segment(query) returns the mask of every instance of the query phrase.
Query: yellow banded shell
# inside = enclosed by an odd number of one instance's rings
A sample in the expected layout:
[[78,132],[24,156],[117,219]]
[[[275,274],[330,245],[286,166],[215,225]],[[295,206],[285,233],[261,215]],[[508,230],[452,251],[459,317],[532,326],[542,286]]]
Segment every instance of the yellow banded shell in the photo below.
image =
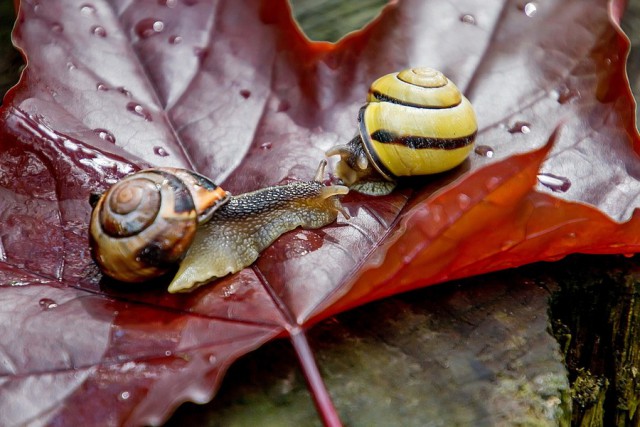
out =
[[332,147],[326,155],[340,155],[341,159],[336,168],[336,174],[348,186],[365,194],[380,195],[389,193],[395,186],[395,181],[399,177],[434,174],[454,168],[464,161],[472,150],[477,131],[477,123],[475,113],[469,101],[450,80],[439,71],[429,68],[411,68],[400,72],[388,74],[376,80],[370,87],[366,105],[361,108],[358,117],[359,133],[349,144]]

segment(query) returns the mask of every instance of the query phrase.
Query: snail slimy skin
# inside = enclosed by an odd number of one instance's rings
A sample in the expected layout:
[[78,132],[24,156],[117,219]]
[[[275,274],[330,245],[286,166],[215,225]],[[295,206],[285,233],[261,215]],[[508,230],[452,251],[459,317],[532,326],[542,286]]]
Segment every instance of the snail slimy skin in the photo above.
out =
[[[313,181],[294,182],[286,185],[270,187],[233,197],[216,185],[217,193],[223,195],[216,203],[192,202],[194,206],[206,206],[201,214],[196,208],[191,216],[201,220],[186,228],[181,221],[184,209],[170,210],[170,201],[180,199],[170,191],[176,187],[171,176],[162,182],[154,181],[150,189],[163,190],[168,193],[167,202],[155,202],[156,196],[150,191],[152,202],[146,202],[143,191],[133,190],[128,192],[140,194],[139,201],[132,203],[128,195],[112,196],[123,192],[110,189],[103,195],[94,208],[90,230],[93,256],[104,273],[118,280],[132,282],[147,280],[165,273],[179,262],[180,266],[168,290],[173,293],[187,291],[212,280],[238,271],[252,264],[263,250],[273,243],[280,235],[297,227],[310,228],[320,228],[335,221],[339,212],[348,217],[337,196],[348,193],[348,188],[341,185],[326,186],[321,182],[326,164],[323,160]],[[112,230],[111,220],[103,221],[105,205],[114,205],[116,211],[135,211],[129,205],[135,205],[146,211],[150,206],[164,207],[155,216],[163,226],[157,229],[158,233],[145,230],[154,226],[154,222],[146,219],[154,214],[141,213],[136,216],[145,220],[131,220],[127,223],[144,223],[146,227],[130,227],[127,232],[114,235],[104,229]],[[127,177],[113,187],[130,180],[149,171],[143,171]],[[130,241],[134,228],[142,230],[139,236]],[[201,192],[195,192],[196,197],[213,198]],[[165,223],[178,226],[175,230],[166,229]],[[127,208],[120,208],[119,202],[128,201]],[[113,198],[118,201],[107,202]]]
[[454,168],[464,161],[472,150],[477,130],[477,123],[475,113],[468,99],[461,94],[457,87],[440,72],[430,68],[413,68],[383,76],[374,82],[370,87],[366,105],[360,109],[358,117],[359,134],[347,144],[335,146],[327,151],[326,156],[340,155],[335,172],[345,185],[356,191],[371,195],[388,195],[395,187],[398,178],[439,173]]
[[299,227],[313,229],[322,227],[335,221],[339,212],[348,217],[336,196],[348,193],[348,188],[343,186],[326,186],[320,182],[322,175],[321,171],[314,181],[297,182],[286,185],[270,187],[233,197],[229,203],[219,209],[208,222],[199,228],[194,239],[193,243],[169,287],[169,292],[179,292],[189,290],[195,286],[240,270],[254,262],[262,251],[272,244],[281,234]]

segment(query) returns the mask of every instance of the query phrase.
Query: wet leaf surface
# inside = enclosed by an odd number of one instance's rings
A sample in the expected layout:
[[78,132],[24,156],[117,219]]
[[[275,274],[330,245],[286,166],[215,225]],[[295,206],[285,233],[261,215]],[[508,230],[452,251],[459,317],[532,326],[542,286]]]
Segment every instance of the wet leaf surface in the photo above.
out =
[[[300,326],[376,298],[446,280],[558,257],[574,252],[629,253],[638,251],[640,221],[633,211],[638,204],[639,141],[633,120],[633,103],[623,70],[627,43],[609,21],[606,1],[536,4],[535,11],[516,1],[490,4],[404,1],[388,7],[372,25],[335,45],[307,42],[292,21],[286,2],[201,1],[75,1],[23,2],[14,36],[29,63],[19,85],[6,96],[1,112],[0,188],[2,307],[4,378],[0,406],[11,424],[37,420],[55,423],[134,424],[162,422],[179,402],[210,400],[231,361],[276,336],[300,336]],[[392,195],[376,199],[350,194],[343,201],[353,217],[321,230],[290,232],[265,252],[253,267],[186,295],[167,295],[161,282],[131,290],[103,279],[90,259],[86,235],[90,193],[99,192],[122,176],[150,164],[189,167],[210,176],[234,193],[311,177],[326,148],[349,139],[368,84],[381,74],[419,63],[442,69],[468,95],[478,111],[480,149],[458,171],[409,182]],[[30,396],[39,389],[53,390],[34,405]],[[561,132],[545,145],[562,119]]]

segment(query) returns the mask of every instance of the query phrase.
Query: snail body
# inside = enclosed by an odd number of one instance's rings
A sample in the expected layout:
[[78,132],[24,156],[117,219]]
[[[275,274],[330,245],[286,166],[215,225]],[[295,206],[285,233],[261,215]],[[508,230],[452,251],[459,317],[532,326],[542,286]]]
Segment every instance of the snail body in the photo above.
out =
[[[281,186],[270,187],[249,193],[233,196],[201,175],[181,169],[154,169],[142,171],[124,178],[101,196],[92,213],[90,228],[90,238],[94,260],[105,274],[120,281],[139,282],[163,275],[180,263],[179,269],[169,287],[169,292],[187,291],[216,278],[239,271],[253,263],[262,251],[277,239],[280,235],[297,227],[318,228],[335,221],[339,211],[347,216],[337,196],[348,193],[348,188],[340,185],[325,186],[321,181],[327,161],[322,161],[313,181],[296,182]],[[123,212],[131,216],[122,220]],[[160,201],[154,191],[161,194]],[[136,212],[135,207],[139,207],[142,212]],[[150,208],[159,208],[153,213]],[[138,198],[136,203],[129,201]]]
[[349,187],[364,194],[383,195],[392,191],[398,178],[402,177],[435,174],[454,168],[464,161],[472,150],[477,130],[475,113],[468,99],[461,94],[457,87],[440,72],[429,68],[414,68],[386,75],[375,81],[370,87],[366,105],[360,109],[358,117],[359,134],[347,144],[334,147],[327,151],[327,156],[340,155],[341,159],[336,166],[336,175]]
[[336,196],[348,192],[345,186],[326,186],[319,181],[310,181],[296,182],[281,186],[268,187],[254,192],[239,195],[231,198],[230,202],[216,211],[211,220],[198,229],[193,243],[169,287],[169,292],[179,292],[187,290],[216,278],[239,271],[254,262],[263,250],[270,246],[281,234],[299,227],[313,229],[322,227],[335,221],[339,212],[348,217]]

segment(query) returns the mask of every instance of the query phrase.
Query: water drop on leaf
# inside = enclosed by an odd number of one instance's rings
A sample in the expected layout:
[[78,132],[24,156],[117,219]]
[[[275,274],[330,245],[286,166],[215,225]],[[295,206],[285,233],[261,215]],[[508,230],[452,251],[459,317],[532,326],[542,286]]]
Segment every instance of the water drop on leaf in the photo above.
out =
[[98,128],[93,130],[98,136],[101,139],[111,143],[115,143],[117,141],[112,133],[105,129]]
[[134,27],[135,32],[141,39],[145,39],[151,37],[160,33],[164,30],[165,25],[163,21],[153,18],[147,18],[138,22]]
[[519,122],[514,123],[508,130],[509,133],[513,134],[518,133],[527,134],[530,132],[531,128],[531,124],[527,122],[521,121],[517,121]]
[[159,156],[164,157],[170,156],[169,155],[169,154],[164,147],[156,146],[153,149],[154,153]]
[[536,177],[541,184],[555,192],[566,192],[571,186],[570,180],[564,177],[559,176],[547,173],[541,173]]
[[117,87],[116,90],[124,95],[128,97],[131,97],[131,92],[126,89],[127,88],[121,87]]
[[471,199],[467,194],[461,193],[457,196],[458,206],[463,210],[469,207],[471,203]]
[[290,103],[286,100],[281,100],[277,108],[277,112],[285,112],[289,110],[290,108]]
[[474,25],[476,24],[476,20],[474,16],[470,14],[464,14],[460,16],[460,21],[464,23]]
[[489,191],[492,191],[497,188],[501,181],[498,177],[492,177],[488,179],[485,184],[485,188]]
[[205,60],[208,54],[208,50],[205,48],[198,47],[194,47],[193,51],[196,57],[202,62]]
[[537,13],[538,7],[537,3],[535,2],[528,2],[518,6],[518,8],[524,12],[526,16],[531,17],[532,17]]
[[169,8],[174,8],[177,4],[177,0],[158,0],[158,4],[162,6],[165,6]]
[[43,298],[39,300],[39,305],[43,310],[47,310],[52,309],[57,307],[58,305],[55,301],[49,298]]
[[134,102],[129,102],[126,107],[128,111],[129,111],[143,118],[147,121],[152,121],[151,114],[141,105]]
[[96,36],[103,38],[107,37],[107,33],[103,26],[92,26],[91,29],[91,33]]
[[494,153],[494,151],[492,147],[485,145],[479,145],[475,147],[474,152],[479,155],[484,157],[491,158],[493,157]]
[[558,91],[557,100],[560,104],[565,104],[574,101],[580,97],[580,93],[578,90],[569,88],[568,87],[564,87]]
[[82,14],[89,15],[94,14],[96,11],[95,7],[93,5],[89,4],[84,4],[80,6],[80,10]]

